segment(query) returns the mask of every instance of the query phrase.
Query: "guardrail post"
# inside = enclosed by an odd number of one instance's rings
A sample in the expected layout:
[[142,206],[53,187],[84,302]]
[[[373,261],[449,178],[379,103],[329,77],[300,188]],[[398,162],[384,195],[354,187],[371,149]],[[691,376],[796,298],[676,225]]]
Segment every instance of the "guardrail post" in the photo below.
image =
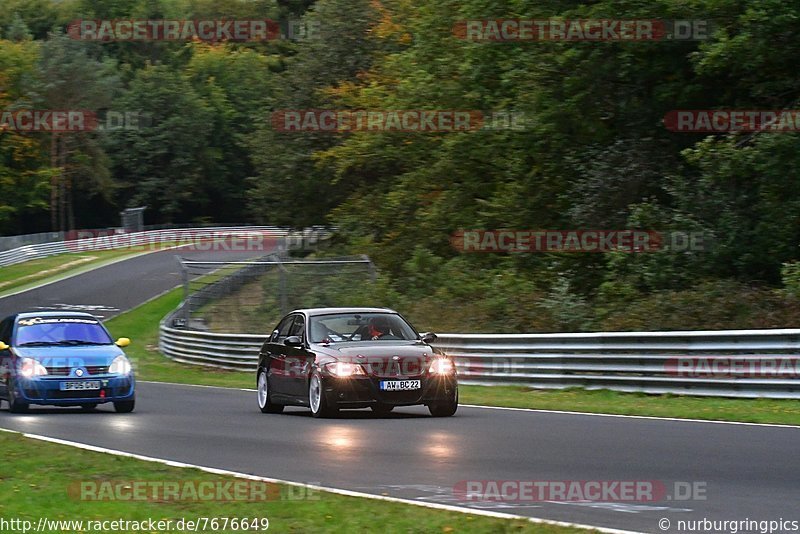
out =
[[362,255],[361,258],[368,262],[368,267],[370,278],[373,283],[376,282],[377,278],[377,271],[375,266],[367,255]]
[[183,315],[184,323],[188,328],[190,316],[189,302],[190,294],[188,270],[184,264],[180,256],[176,255],[175,257],[179,264],[181,271],[181,275],[183,290]]

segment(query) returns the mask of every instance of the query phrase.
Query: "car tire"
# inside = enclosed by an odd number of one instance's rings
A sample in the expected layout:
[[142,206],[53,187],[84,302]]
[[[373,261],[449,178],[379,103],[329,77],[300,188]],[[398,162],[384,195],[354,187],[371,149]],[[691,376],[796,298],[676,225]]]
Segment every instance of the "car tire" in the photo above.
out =
[[92,404],[84,404],[80,406],[83,411],[86,412],[90,412],[95,410],[98,404],[94,403],[90,403]]
[[284,405],[276,404],[271,402],[269,396],[269,386],[267,369],[263,368],[260,368],[257,377],[257,393],[259,409],[263,413],[280,413],[284,410]]
[[458,406],[458,390],[456,386],[448,399],[444,401],[430,404],[428,407],[430,412],[433,417],[448,417],[453,415],[456,413]]
[[322,381],[319,373],[314,371],[309,382],[309,405],[313,417],[318,418],[327,418],[335,416],[339,410],[329,405],[323,391]]
[[371,406],[372,411],[377,415],[381,416],[385,416],[389,414],[393,410],[394,406],[389,404],[381,403],[376,403]]
[[27,413],[29,406],[29,404],[20,401],[16,398],[15,393],[16,386],[13,380],[9,380],[7,385],[8,387],[7,397],[7,401],[9,405],[9,412],[14,413]]
[[129,413],[134,411],[135,405],[135,399],[127,401],[123,401],[113,402],[114,408],[117,413]]

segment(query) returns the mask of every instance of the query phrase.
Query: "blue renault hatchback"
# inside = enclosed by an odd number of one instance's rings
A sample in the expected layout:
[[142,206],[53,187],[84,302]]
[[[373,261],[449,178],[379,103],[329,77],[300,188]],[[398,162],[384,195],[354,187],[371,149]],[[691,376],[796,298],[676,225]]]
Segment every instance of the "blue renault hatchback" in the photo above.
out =
[[30,404],[66,406],[80,406],[86,410],[93,410],[98,404],[112,402],[116,411],[124,413],[133,411],[135,404],[135,380],[131,365],[121,348],[129,345],[130,339],[120,338],[115,343],[99,319],[87,313],[65,312],[27,312],[9,316],[0,323],[0,399],[8,402],[10,411],[17,413],[26,412]]

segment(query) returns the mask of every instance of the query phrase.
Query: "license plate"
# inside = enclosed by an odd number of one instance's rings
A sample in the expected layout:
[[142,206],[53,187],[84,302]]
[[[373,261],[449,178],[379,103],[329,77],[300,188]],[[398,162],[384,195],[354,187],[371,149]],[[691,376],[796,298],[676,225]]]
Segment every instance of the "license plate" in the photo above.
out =
[[66,382],[60,382],[60,388],[62,391],[83,390],[99,390],[101,387],[101,381],[70,381]]
[[421,380],[397,380],[393,381],[380,381],[380,389],[384,391],[398,391],[415,390],[421,388]]

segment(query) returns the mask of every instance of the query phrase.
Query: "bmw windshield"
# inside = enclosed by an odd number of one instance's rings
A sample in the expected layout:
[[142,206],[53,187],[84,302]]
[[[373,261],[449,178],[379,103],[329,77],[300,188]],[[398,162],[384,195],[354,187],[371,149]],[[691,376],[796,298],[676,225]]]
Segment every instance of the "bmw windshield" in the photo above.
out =
[[403,340],[414,340],[419,339],[414,329],[397,314],[385,313],[353,313],[349,314],[337,314],[314,316],[310,318],[309,332],[312,343],[330,343],[354,341]]

